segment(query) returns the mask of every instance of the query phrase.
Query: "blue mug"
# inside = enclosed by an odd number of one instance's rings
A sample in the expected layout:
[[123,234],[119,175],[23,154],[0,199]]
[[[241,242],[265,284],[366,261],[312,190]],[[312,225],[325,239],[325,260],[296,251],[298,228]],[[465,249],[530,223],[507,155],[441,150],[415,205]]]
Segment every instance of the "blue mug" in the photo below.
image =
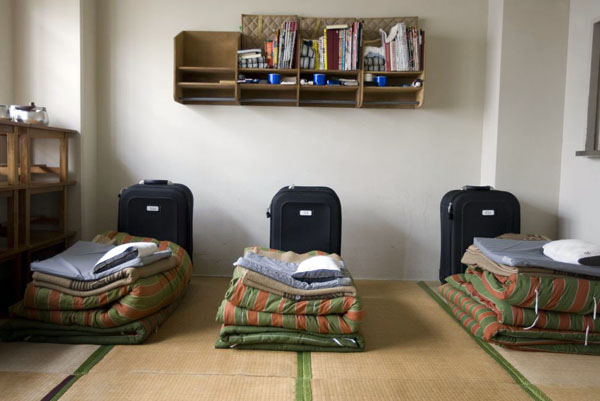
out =
[[271,73],[269,74],[268,75],[268,80],[269,84],[280,84],[281,80],[281,78],[280,74],[275,73]]
[[316,72],[313,76],[314,85],[325,85],[326,78],[325,74],[317,73]]
[[377,76],[375,79],[378,87],[383,87],[387,85],[387,77],[385,76]]

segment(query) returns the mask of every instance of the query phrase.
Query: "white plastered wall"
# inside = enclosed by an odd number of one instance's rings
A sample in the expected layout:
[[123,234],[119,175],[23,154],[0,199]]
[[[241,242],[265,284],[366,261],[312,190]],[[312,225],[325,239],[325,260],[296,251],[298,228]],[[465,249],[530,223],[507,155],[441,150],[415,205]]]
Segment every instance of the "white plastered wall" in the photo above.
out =
[[[160,1],[111,0],[99,2],[98,37],[98,228],[115,228],[118,190],[143,178],[166,178],[189,185],[195,195],[195,269],[198,274],[229,275],[232,262],[248,244],[269,245],[269,223],[264,214],[272,196],[283,185],[325,185],[334,188],[341,198],[343,213],[342,253],[357,277],[420,279],[436,277],[439,260],[439,200],[447,190],[479,181],[487,8],[487,2],[467,0],[448,2],[439,0],[417,1],[310,1],[289,3],[226,1],[217,7],[204,1]],[[292,14],[308,16],[418,16],[426,34],[426,106],[418,110],[362,110],[327,108],[185,106],[172,100],[173,37],[183,30],[238,30],[241,13]]]
[[[490,184],[499,189],[509,191],[516,195],[521,204],[521,231],[556,237],[558,232],[558,204],[564,97],[569,7],[569,2],[565,0],[491,0],[488,30],[488,64],[486,80],[486,98],[482,147],[482,184]],[[503,25],[498,35],[497,24]]]
[[565,95],[560,198],[559,210],[560,220],[560,236],[564,238],[579,238],[600,243],[600,186],[597,181],[600,176],[600,158],[575,157],[575,152],[584,149],[587,124],[587,118],[592,42],[592,27],[594,22],[600,21],[600,2],[593,0],[570,0],[569,47],[567,61],[567,77]]

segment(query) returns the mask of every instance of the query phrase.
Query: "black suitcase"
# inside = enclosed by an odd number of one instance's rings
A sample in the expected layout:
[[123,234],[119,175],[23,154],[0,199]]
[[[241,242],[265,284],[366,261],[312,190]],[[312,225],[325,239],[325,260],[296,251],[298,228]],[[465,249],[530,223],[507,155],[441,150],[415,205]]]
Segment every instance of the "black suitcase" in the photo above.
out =
[[473,237],[485,237],[492,238],[505,233],[520,233],[520,206],[516,197],[509,192],[494,190],[488,186],[466,186],[459,190],[452,190],[443,196],[440,206],[441,228],[441,253],[439,279],[443,284],[447,276],[464,272],[465,268],[461,263],[461,259],[465,251],[473,242]]
[[166,180],[145,180],[124,189],[119,193],[118,222],[118,231],[128,233],[135,236],[141,236],[174,242],[181,246],[188,252],[189,256],[193,259],[193,195],[189,188],[182,184],[173,184]]
[[270,224],[270,248],[301,253],[317,250],[329,253],[341,254],[341,205],[338,196],[330,187],[313,187],[292,186],[281,188],[273,198],[266,216],[271,219]]

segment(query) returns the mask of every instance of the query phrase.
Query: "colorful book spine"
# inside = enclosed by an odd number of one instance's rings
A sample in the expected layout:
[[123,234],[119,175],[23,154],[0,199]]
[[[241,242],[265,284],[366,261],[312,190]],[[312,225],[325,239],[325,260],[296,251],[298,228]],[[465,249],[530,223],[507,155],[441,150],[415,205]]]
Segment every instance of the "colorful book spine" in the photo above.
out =
[[327,45],[328,47],[327,38],[327,30],[325,27],[324,32],[324,34],[323,39],[324,37],[323,43],[323,47],[324,61],[323,66],[324,64],[324,70],[328,70],[328,54]]

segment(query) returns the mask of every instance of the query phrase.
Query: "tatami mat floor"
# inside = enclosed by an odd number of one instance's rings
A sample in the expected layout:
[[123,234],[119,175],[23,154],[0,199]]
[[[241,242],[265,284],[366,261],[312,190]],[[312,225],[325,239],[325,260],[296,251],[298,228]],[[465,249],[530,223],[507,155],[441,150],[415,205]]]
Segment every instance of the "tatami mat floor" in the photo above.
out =
[[[298,368],[299,356],[293,352],[217,350],[213,347],[220,327],[213,317],[228,284],[228,279],[194,277],[185,299],[174,314],[146,344],[135,346],[115,346],[89,372],[78,377],[59,399],[64,400],[274,400],[429,400],[450,399],[473,400],[530,400],[530,395],[447,314],[424,289],[413,282],[389,281],[359,281],[358,285],[367,313],[362,331],[368,344],[365,353],[310,353],[308,373]],[[0,400],[40,400],[76,370],[99,347],[87,345],[7,343],[0,345]],[[600,370],[600,358],[540,353],[525,353],[497,348],[498,352],[550,398],[557,400],[576,400],[597,399],[600,389],[595,377]]]

